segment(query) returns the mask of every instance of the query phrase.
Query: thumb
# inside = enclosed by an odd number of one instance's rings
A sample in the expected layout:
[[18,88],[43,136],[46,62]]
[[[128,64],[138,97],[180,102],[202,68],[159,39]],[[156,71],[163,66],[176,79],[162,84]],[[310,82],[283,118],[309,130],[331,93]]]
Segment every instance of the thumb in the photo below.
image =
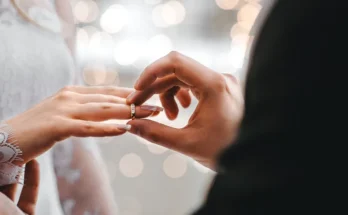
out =
[[39,174],[40,176],[39,166],[38,162],[35,160],[33,160],[26,164],[25,175],[24,185],[22,191],[18,204],[18,207],[25,213],[31,215],[35,213],[35,208],[37,200],[39,189]]
[[180,140],[181,139],[185,139],[187,132],[183,129],[179,129],[171,127],[165,125],[151,120],[143,119],[136,119],[128,122],[127,124],[131,125],[129,132],[139,136],[151,142],[165,147],[173,150],[180,151],[184,150],[184,146]]

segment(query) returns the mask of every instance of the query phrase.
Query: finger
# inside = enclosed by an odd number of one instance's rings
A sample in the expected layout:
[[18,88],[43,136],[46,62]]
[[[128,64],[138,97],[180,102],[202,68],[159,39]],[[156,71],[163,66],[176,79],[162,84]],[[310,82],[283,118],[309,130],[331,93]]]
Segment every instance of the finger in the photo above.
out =
[[15,200],[16,193],[17,189],[17,184],[11,184],[9,185],[1,186],[0,188],[0,192],[7,196],[7,197],[13,201]]
[[72,123],[69,123],[69,125],[67,128],[72,136],[79,137],[100,137],[113,136],[117,136],[123,134],[127,131],[131,129],[129,125],[122,124],[106,123],[100,122],[86,121],[80,120],[76,120]]
[[176,94],[176,97],[179,101],[182,107],[186,108],[190,106],[191,102],[191,97],[189,93],[189,91],[190,90],[186,89],[181,88]]
[[83,104],[88,103],[109,103],[122,104],[126,104],[126,100],[127,99],[116,96],[100,94],[76,94],[76,99],[79,103]]
[[179,129],[170,127],[150,120],[142,119],[133,120],[128,122],[129,125],[131,125],[130,132],[143,138],[153,143],[166,147],[170,149],[175,150],[182,152],[185,151],[185,145],[183,145],[181,141],[178,141],[178,137],[187,140],[188,132],[184,129]]
[[18,207],[25,213],[30,215],[34,214],[35,211],[35,207],[37,202],[39,189],[40,173],[39,166],[38,162],[35,160],[33,160],[26,164],[25,176],[24,183],[20,198],[19,197]]
[[135,89],[118,87],[110,86],[95,86],[91,87],[81,86],[70,86],[63,88],[62,91],[70,91],[82,94],[98,94],[111,95],[120,97],[125,98],[131,93],[135,91],[133,90]]
[[173,88],[169,90],[164,93],[160,94],[160,100],[165,111],[166,115],[168,118],[168,119],[172,120],[176,119],[177,116],[179,111],[178,106],[175,100],[175,96],[177,92],[178,92],[180,88],[178,87],[173,87]]
[[178,79],[188,85],[196,87],[200,89],[207,87],[207,83],[211,80],[211,77],[215,72],[206,67],[192,59],[176,52],[172,52],[166,56],[156,61],[146,68],[137,81],[134,87],[137,90],[143,90],[150,85],[159,78],[165,77],[170,74],[175,74]]
[[142,104],[150,98],[155,94],[160,94],[165,92],[174,87],[179,86],[184,88],[188,88],[189,86],[184,83],[177,78],[177,77],[173,74],[166,77],[158,79],[152,84],[150,85],[145,89],[141,91],[136,91],[131,94],[130,95],[127,99],[127,103],[130,104],[134,103],[134,104],[138,105]]
[[[112,119],[131,119],[131,109],[129,105],[120,104],[106,103],[88,103],[86,104],[78,105],[78,109],[77,107],[72,114],[74,118],[86,120],[97,121]],[[151,116],[155,111],[161,111],[162,109],[161,107],[145,105],[136,107],[135,116],[137,118],[143,118]]]

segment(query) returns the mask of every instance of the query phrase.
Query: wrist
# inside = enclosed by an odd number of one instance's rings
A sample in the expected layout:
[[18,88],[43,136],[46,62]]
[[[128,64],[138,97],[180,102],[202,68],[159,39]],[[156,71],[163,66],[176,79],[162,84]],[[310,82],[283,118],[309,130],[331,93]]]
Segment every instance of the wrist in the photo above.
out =
[[0,185],[6,185],[10,184],[19,183],[22,181],[23,169],[21,165],[23,161],[22,157],[22,152],[18,145],[16,140],[13,134],[13,129],[7,124],[1,121],[0,126]]
[[[13,163],[20,166],[25,164],[38,156],[49,149],[53,145],[54,141],[50,141],[51,136],[49,123],[46,124],[49,126],[41,126],[39,122],[33,124],[31,119],[29,120],[22,116],[18,116],[5,122],[8,126],[11,131],[11,135],[14,140],[17,148],[21,150],[20,159],[16,159]],[[47,144],[51,142],[52,144]]]
[[13,163],[17,161],[22,161],[22,155],[23,153],[21,149],[18,144],[18,142],[14,134],[14,132],[11,126],[5,122],[0,122],[0,163]]

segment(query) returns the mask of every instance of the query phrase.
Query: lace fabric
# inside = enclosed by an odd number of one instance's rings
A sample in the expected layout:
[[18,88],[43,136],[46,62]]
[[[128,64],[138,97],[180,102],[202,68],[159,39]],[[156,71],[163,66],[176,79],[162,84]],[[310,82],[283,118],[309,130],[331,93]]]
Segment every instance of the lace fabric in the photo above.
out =
[[0,123],[0,186],[5,185],[17,183],[22,183],[23,174],[24,168],[14,165],[13,162],[23,160],[19,157],[22,155],[22,152],[16,144],[15,138],[13,137],[11,128],[5,123]]

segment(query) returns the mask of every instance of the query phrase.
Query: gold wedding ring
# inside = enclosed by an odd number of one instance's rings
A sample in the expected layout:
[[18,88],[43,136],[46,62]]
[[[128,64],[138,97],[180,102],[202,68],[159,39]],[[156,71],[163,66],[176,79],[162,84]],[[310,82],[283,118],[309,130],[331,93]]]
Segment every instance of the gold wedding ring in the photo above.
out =
[[131,119],[134,120],[135,119],[136,109],[134,104],[132,104],[130,105],[131,111]]

